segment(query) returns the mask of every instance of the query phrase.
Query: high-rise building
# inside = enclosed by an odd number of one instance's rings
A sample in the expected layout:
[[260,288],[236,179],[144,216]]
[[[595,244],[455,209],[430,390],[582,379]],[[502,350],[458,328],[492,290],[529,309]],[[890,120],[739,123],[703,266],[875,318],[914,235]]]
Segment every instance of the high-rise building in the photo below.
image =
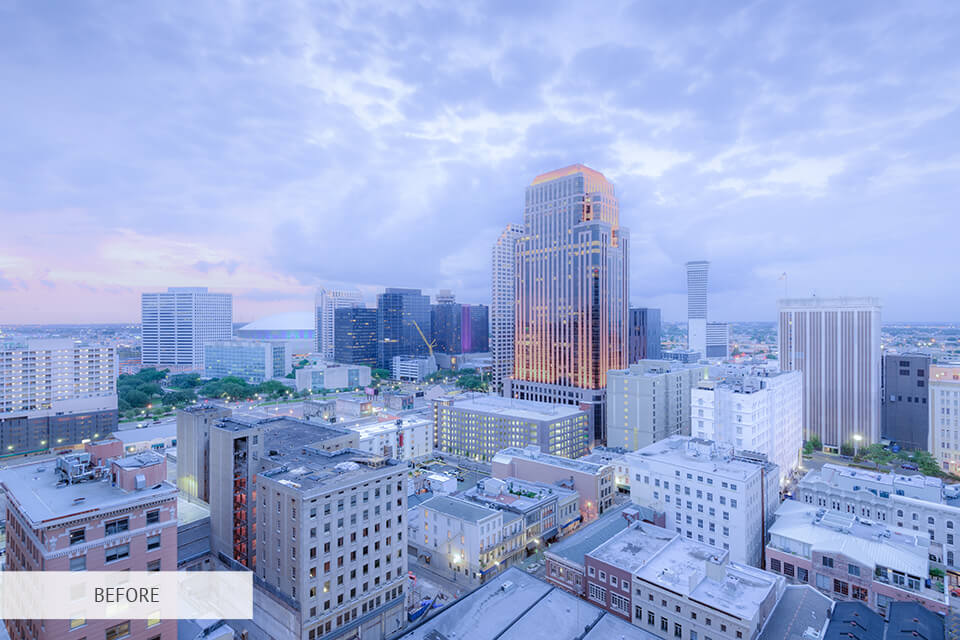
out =
[[334,360],[339,363],[348,364],[360,364],[374,367],[377,363],[377,310],[358,306],[335,309],[334,313],[335,333]]
[[435,343],[434,352],[453,354],[462,353],[462,340],[461,331],[463,306],[452,301],[453,300],[432,305],[431,312],[431,329],[432,339]]
[[203,345],[207,342],[231,339],[233,334],[233,316],[232,295],[225,293],[209,293],[206,287],[169,287],[167,292],[143,293],[141,299],[141,362],[144,367],[162,367],[177,371],[203,371]]
[[513,375],[516,289],[516,244],[523,231],[523,226],[515,224],[508,224],[495,243],[492,250],[491,304],[489,319],[489,343],[492,359],[492,380],[491,389],[497,393],[504,393],[506,379]]
[[613,447],[622,447],[631,451],[647,446],[670,436],[690,434],[690,407],[691,389],[706,375],[705,367],[678,362],[643,360],[626,369],[609,371],[607,377],[607,445]]
[[430,353],[426,342],[432,334],[430,301],[428,296],[422,294],[420,289],[387,288],[384,293],[378,295],[377,324],[378,366],[387,369],[391,367],[395,356],[426,356]]
[[335,356],[335,310],[342,308],[359,307],[363,305],[363,298],[359,290],[352,288],[319,288],[316,294],[315,303],[315,318],[316,352],[326,359],[333,362]]
[[629,312],[629,354],[628,363],[633,364],[643,360],[657,360],[661,358],[661,310],[656,308],[631,308]]
[[287,351],[287,343],[264,341],[235,339],[231,340],[207,342],[204,346],[204,378],[221,378],[229,376],[235,376],[257,384],[273,378],[284,376],[292,370],[291,355]]
[[929,393],[931,356],[919,353],[886,353],[882,359],[882,408],[881,431],[882,437],[897,444],[902,448],[927,451],[929,440],[929,408],[928,403]]
[[210,474],[210,428],[219,421],[231,415],[232,411],[228,408],[211,405],[198,404],[177,410],[177,487],[185,495],[204,502],[210,502],[209,486]]
[[117,372],[118,367],[116,350],[113,346],[77,344],[67,338],[0,343],[0,456],[15,455],[78,444],[87,439],[95,440],[106,437],[116,429],[118,421]]
[[605,441],[605,394],[607,370],[624,368],[628,354],[629,232],[619,224],[619,206],[613,186],[601,173],[579,164],[538,175],[526,190],[523,234],[517,243],[516,280],[515,358],[509,393],[517,398],[588,406],[592,415],[595,442]]
[[929,377],[929,391],[930,451],[944,470],[954,473],[960,473],[960,439],[958,435],[960,427],[960,365],[930,366]]
[[688,349],[704,354],[707,354],[707,321],[708,299],[708,275],[710,263],[706,261],[692,261],[686,263],[688,304]]
[[878,441],[880,436],[880,306],[878,298],[814,298],[805,299],[783,299],[779,301],[779,320],[778,327],[780,368],[785,371],[800,370],[803,374],[805,438],[817,435],[825,447],[836,451],[845,444],[862,446]]
[[485,305],[464,305],[464,311],[462,319],[461,344],[461,353],[485,352],[489,350],[489,308]]
[[438,290],[435,296],[436,304],[454,304],[456,301],[456,296],[451,290],[447,289]]
[[706,336],[705,357],[709,359],[726,359],[729,355],[729,346],[730,342],[729,327],[728,323],[714,322],[708,322],[706,325]]

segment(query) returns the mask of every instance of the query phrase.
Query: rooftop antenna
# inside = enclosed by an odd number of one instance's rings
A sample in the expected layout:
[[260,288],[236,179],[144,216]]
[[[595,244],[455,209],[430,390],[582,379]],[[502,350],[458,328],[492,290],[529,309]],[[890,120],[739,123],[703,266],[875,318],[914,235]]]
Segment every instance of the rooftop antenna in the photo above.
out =
[[788,298],[788,276],[787,272],[783,272],[778,279],[783,282],[784,290],[784,298]]

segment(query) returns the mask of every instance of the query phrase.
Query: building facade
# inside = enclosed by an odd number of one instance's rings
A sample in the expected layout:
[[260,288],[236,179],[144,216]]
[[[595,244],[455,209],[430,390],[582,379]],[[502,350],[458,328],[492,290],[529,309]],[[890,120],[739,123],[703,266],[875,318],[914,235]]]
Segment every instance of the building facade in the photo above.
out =
[[841,446],[858,442],[862,445],[878,442],[880,435],[880,305],[878,298],[808,298],[810,299],[780,299],[778,332],[780,368],[786,371],[799,370],[803,374],[805,439],[816,435],[827,449],[839,450]]
[[0,457],[42,451],[79,444],[86,439],[94,440],[105,438],[116,429],[118,423],[117,372],[117,352],[113,346],[76,344],[70,339],[56,339],[0,343]]
[[276,377],[282,377],[291,371],[292,367],[290,355],[287,351],[287,346],[282,342],[272,342],[234,339],[223,341],[208,342],[204,344],[204,361],[203,376],[209,378],[221,378],[229,376],[240,377],[253,384],[258,384]]
[[334,313],[334,360],[340,363],[366,365],[372,367],[377,365],[377,310],[357,306],[340,308],[336,309]]
[[688,349],[706,356],[707,350],[706,341],[708,304],[708,275],[710,263],[706,261],[692,261],[686,263],[688,317]]
[[208,342],[230,340],[233,336],[233,316],[232,295],[224,293],[210,293],[206,287],[169,287],[167,292],[143,293],[141,297],[141,361],[143,366],[169,368],[176,371],[203,371],[204,361],[203,345]]
[[887,352],[882,359],[882,406],[881,433],[883,438],[899,445],[904,449],[925,451],[929,449],[930,415],[928,403],[929,393],[931,357],[925,354],[915,353],[896,354]]
[[688,437],[674,436],[627,455],[631,462],[631,497],[635,504],[665,515],[665,526],[692,540],[728,551],[732,560],[758,567],[762,565],[765,533],[773,521],[775,511],[780,502],[779,473],[776,466],[761,456],[735,452],[730,445]]
[[232,414],[231,409],[212,405],[197,404],[177,410],[177,488],[184,494],[193,499],[205,502],[210,502],[209,484],[210,478],[210,430],[213,425]]
[[707,322],[705,330],[706,334],[705,357],[709,359],[725,359],[729,357],[730,333],[728,324],[719,322]]
[[646,359],[660,359],[662,351],[661,340],[661,310],[654,308],[630,308],[629,313],[629,350],[628,363],[633,364]]
[[608,371],[607,406],[607,446],[636,450],[673,435],[690,435],[690,406],[691,390],[706,374],[706,367],[675,362],[646,360],[633,364],[628,369]]
[[401,460],[422,460],[433,454],[434,424],[433,419],[416,417],[398,418],[371,420],[363,420],[353,423],[343,423],[339,425],[357,433],[359,437],[358,448],[376,455]]
[[953,473],[960,473],[960,365],[936,365],[930,367],[929,396],[930,450],[942,468]]
[[328,362],[298,369],[295,373],[296,388],[298,391],[328,389],[355,389],[368,386],[371,382],[371,367],[363,365],[352,365]]
[[363,298],[359,290],[352,288],[321,288],[316,291],[314,310],[316,345],[316,352],[326,359],[331,361],[335,360],[335,314],[337,309],[359,307],[363,307]]
[[589,415],[575,407],[511,399],[491,394],[470,394],[460,398],[442,398],[434,401],[434,414],[438,448],[446,452],[481,460],[491,460],[501,449],[537,445],[544,453],[572,458],[580,457],[587,452],[591,435]]
[[435,358],[428,356],[402,356],[398,355],[393,357],[390,367],[391,374],[391,378],[395,380],[411,382],[418,382],[431,375],[437,371],[437,366]]
[[523,232],[523,225],[509,224],[499,236],[492,250],[491,297],[490,316],[489,345],[493,360],[492,371],[492,390],[496,393],[503,393],[506,380],[513,375],[515,323],[516,281],[516,245]]
[[395,356],[427,356],[429,352],[426,342],[432,334],[430,301],[428,296],[422,294],[419,289],[387,288],[384,293],[378,295],[377,326],[378,367],[390,369]]
[[592,415],[595,442],[602,443],[606,440],[604,394],[607,370],[624,368],[628,355],[629,232],[620,226],[618,201],[612,184],[602,174],[582,165],[574,165],[537,176],[525,192],[524,231],[517,243],[514,366],[510,394],[515,398],[588,406]]
[[451,300],[432,305],[431,310],[431,332],[432,340],[435,344],[434,349],[437,352],[454,354],[463,352],[461,346],[462,341],[461,330],[463,306]]
[[481,304],[463,305],[462,325],[464,328],[461,332],[461,353],[469,353],[486,352],[490,350],[489,341],[489,307]]

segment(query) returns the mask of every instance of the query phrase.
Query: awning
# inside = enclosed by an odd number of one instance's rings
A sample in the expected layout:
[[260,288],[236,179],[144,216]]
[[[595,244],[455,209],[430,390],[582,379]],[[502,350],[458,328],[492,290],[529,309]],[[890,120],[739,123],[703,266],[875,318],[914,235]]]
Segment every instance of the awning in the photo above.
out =
[[498,568],[498,565],[492,565],[486,569],[480,571],[480,575],[485,575],[491,571],[492,571]]
[[564,529],[574,524],[582,521],[582,516],[578,516],[578,517],[564,524],[559,528]]

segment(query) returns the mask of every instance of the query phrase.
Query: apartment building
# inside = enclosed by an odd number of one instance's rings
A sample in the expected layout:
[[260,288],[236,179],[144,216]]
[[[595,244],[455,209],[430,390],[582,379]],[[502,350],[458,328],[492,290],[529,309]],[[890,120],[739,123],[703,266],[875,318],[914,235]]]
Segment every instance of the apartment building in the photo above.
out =
[[665,526],[691,540],[728,551],[731,561],[762,567],[765,532],[772,523],[775,511],[780,502],[778,468],[762,455],[735,451],[730,445],[696,438],[674,436],[627,455],[631,462],[631,496],[634,503],[665,515]]
[[476,486],[459,494],[465,499],[493,508],[513,512],[522,516],[524,525],[523,542],[528,552],[532,552],[572,530],[581,520],[579,504],[579,495],[576,491],[553,485],[522,480],[518,478],[484,478]]
[[118,418],[117,378],[118,372],[117,355],[114,347],[90,344],[77,344],[68,339],[0,342],[0,457],[50,450],[79,444],[83,441],[105,438],[116,429]]
[[673,435],[690,435],[690,407],[691,389],[706,376],[706,367],[662,360],[643,360],[626,369],[610,371],[607,376],[607,446],[636,450]]
[[503,448],[536,445],[545,453],[572,458],[580,457],[587,452],[591,438],[589,414],[574,406],[515,399],[489,394],[466,394],[454,398],[444,397],[434,401],[437,447],[443,451],[481,460],[490,460]]
[[[0,484],[6,496],[6,571],[175,571],[177,567],[177,490],[166,481],[166,458],[151,451],[123,458],[121,442],[114,440],[86,444],[84,451],[62,455],[53,461],[37,462],[10,467],[0,472]],[[87,620],[77,614],[72,616],[65,602],[63,620],[6,620],[7,631],[13,639],[124,638],[139,640],[176,637],[176,620]]]
[[613,466],[606,464],[600,464],[576,460],[541,452],[540,448],[532,445],[523,448],[509,447],[498,452],[491,461],[492,476],[499,479],[512,478],[557,485],[574,490],[579,494],[580,512],[584,523],[592,521],[613,506],[615,488]]
[[929,555],[930,542],[925,532],[896,527],[862,518],[852,513],[843,513],[788,499],[778,510],[766,549],[767,566],[771,572],[780,573],[795,582],[809,584],[836,600],[860,601],[882,614],[886,614],[892,602],[901,601],[915,602],[934,612],[946,614],[949,610],[947,592],[927,583],[932,565]]
[[191,498],[206,502],[210,501],[209,487],[210,469],[210,428],[219,421],[232,415],[231,409],[213,405],[199,404],[176,410],[177,465],[177,486],[180,491]]
[[826,464],[819,470],[810,470],[798,483],[794,490],[794,499],[803,504],[863,518],[885,525],[920,532],[928,537],[930,542],[928,553],[937,568],[945,569],[951,585],[960,584],[960,490],[953,486],[944,485],[941,479],[917,474],[909,475],[882,473],[830,464]]
[[931,365],[929,373],[929,405],[930,451],[944,470],[953,473],[960,473],[960,365]]

